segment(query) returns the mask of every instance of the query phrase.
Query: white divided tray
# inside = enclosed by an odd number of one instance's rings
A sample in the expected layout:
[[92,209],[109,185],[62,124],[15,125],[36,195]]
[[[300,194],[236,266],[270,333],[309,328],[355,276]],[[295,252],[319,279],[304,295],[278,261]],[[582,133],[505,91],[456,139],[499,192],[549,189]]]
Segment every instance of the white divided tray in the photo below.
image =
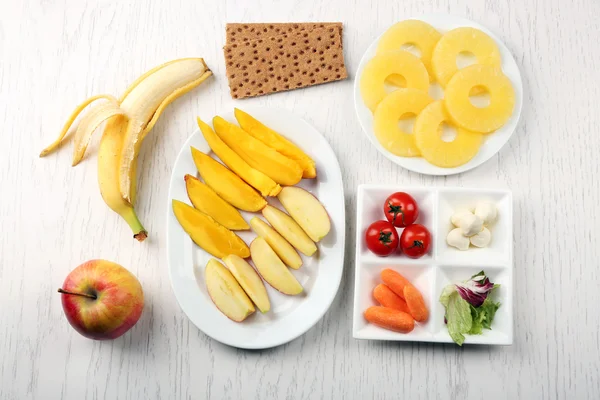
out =
[[[444,322],[444,307],[439,302],[439,295],[447,284],[466,280],[483,269],[492,282],[502,286],[493,291],[492,298],[501,303],[492,324],[492,330],[484,330],[483,335],[466,335],[465,344],[511,345],[513,341],[513,260],[512,252],[513,225],[512,193],[507,190],[496,190],[459,188],[407,187],[388,185],[362,185],[358,187],[353,328],[353,337],[359,339],[453,343]],[[428,254],[418,259],[412,259],[398,252],[388,257],[378,257],[367,249],[364,233],[372,222],[385,219],[383,212],[383,203],[390,194],[400,191],[407,193],[414,197],[419,207],[419,216],[416,222],[425,225],[432,234],[432,244]],[[373,297],[372,292],[375,286],[381,283],[380,272],[386,268],[391,268],[404,276],[421,291],[430,312],[428,322],[416,323],[413,332],[404,334],[384,329],[369,323],[364,318],[363,313],[370,306],[379,305]],[[467,251],[460,251],[446,244],[446,236],[452,228],[450,218],[456,208],[471,207],[479,200],[487,200],[497,204],[498,218],[491,228],[492,240],[489,247],[480,249],[472,247]],[[398,228],[399,236],[402,228]]]

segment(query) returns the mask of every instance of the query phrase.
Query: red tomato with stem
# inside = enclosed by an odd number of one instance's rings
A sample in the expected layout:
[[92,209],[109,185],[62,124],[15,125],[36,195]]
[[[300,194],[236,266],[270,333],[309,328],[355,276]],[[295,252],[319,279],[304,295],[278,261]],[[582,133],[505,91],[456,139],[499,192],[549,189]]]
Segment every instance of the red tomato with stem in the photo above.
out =
[[395,227],[388,221],[381,220],[373,223],[366,230],[365,235],[367,246],[370,251],[379,256],[387,256],[396,251],[399,243],[399,237]]
[[404,227],[412,225],[416,220],[419,214],[419,208],[414,198],[405,192],[397,192],[390,195],[386,200],[383,206],[383,210],[387,220],[397,227]]
[[414,224],[404,228],[400,238],[400,245],[402,252],[411,258],[419,258],[428,252],[431,246],[431,235],[425,226],[418,224]]

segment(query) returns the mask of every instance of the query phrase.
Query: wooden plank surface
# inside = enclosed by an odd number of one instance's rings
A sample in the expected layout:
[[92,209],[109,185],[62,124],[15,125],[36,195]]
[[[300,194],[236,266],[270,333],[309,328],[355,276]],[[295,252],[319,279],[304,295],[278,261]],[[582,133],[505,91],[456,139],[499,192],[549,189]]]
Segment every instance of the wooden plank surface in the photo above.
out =
[[[600,84],[600,2],[594,0],[502,1],[434,0],[310,1],[178,0],[174,1],[2,0],[0,19],[0,367],[0,399],[200,399],[391,399],[407,397],[429,399],[600,399],[600,311],[600,253],[596,231],[600,228],[600,134]],[[355,213],[358,183],[396,183],[405,185],[497,187],[510,188],[514,192],[515,344],[510,347],[457,347],[450,345],[380,343],[353,340],[351,330],[355,219],[350,217],[347,230],[346,266],[341,288],[329,312],[312,330],[289,344],[266,351],[241,351],[219,344],[197,330],[180,310],[170,287],[166,262],[165,216],[171,167],[180,148],[195,126],[195,115],[207,118],[241,103],[285,107],[305,118],[328,138],[342,165],[348,216]],[[377,153],[362,132],[354,113],[351,80],[239,102],[230,99],[222,53],[226,22],[343,21],[346,65],[352,78],[362,54],[374,38],[395,21],[426,12],[448,12],[473,19],[499,34],[513,53],[522,72],[526,97],[522,120],[514,137],[501,152],[476,170],[448,178],[423,176],[401,169]],[[186,56],[203,56],[216,75],[210,83],[170,105],[144,144],[140,162],[139,214],[151,234],[143,245],[132,241],[129,228],[102,203],[96,180],[95,143],[81,166],[70,168],[71,146],[44,160],[36,156],[52,140],[75,105],[93,93],[119,93],[144,71],[167,60]],[[140,322],[125,337],[108,343],[85,340],[66,324],[56,290],[73,267],[91,258],[105,258],[121,263],[141,278],[148,304]]]

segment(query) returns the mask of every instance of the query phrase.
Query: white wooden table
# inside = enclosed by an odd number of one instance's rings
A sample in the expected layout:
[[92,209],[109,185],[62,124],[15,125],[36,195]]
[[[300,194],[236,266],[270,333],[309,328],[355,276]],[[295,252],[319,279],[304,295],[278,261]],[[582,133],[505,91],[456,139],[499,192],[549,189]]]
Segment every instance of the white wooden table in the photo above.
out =
[[[385,398],[600,399],[600,273],[599,269],[600,187],[600,4],[597,0],[547,1],[390,0],[353,2],[342,0],[303,1],[185,0],[167,1],[51,0],[1,0],[0,27],[0,399],[189,399],[381,399]],[[361,54],[375,37],[396,20],[431,11],[449,12],[471,18],[499,34],[514,54],[523,74],[526,101],[521,123],[513,139],[497,156],[474,171],[446,178],[422,176],[400,169],[375,151],[361,131],[353,110],[352,80],[244,101],[248,104],[285,107],[307,119],[329,139],[342,165],[348,216],[345,275],[337,297],[326,316],[304,336],[284,346],[266,351],[240,351],[215,342],[196,329],[179,309],[169,283],[166,261],[165,221],[168,183],[172,164],[186,137],[195,129],[195,115],[209,117],[236,104],[228,94],[222,51],[225,22],[308,21],[343,21],[345,56],[350,75],[356,70]],[[515,276],[515,344],[510,347],[457,347],[450,345],[380,343],[353,340],[351,331],[356,192],[359,183],[396,183],[408,185],[506,187],[513,190],[515,202],[514,232]],[[44,160],[36,156],[54,138],[75,104],[94,93],[119,93],[142,72],[165,61],[184,56],[204,56],[216,77],[168,108],[145,143],[140,164],[139,213],[151,235],[142,245],[133,241],[128,226],[103,204],[96,182],[96,143],[80,167],[70,168],[71,146]],[[146,310],[135,328],[119,340],[101,343],[84,339],[67,324],[56,291],[69,271],[85,260],[102,257],[125,265],[141,279],[147,298]]]

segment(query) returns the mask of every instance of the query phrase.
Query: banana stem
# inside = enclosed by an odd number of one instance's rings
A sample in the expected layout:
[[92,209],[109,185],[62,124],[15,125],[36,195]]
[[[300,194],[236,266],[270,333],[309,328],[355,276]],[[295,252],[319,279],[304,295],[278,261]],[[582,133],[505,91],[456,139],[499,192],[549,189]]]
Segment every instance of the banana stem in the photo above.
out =
[[147,238],[148,234],[142,224],[139,220],[133,208],[130,208],[127,213],[121,215],[128,224],[132,230],[134,234],[134,238],[140,242],[144,241]]

